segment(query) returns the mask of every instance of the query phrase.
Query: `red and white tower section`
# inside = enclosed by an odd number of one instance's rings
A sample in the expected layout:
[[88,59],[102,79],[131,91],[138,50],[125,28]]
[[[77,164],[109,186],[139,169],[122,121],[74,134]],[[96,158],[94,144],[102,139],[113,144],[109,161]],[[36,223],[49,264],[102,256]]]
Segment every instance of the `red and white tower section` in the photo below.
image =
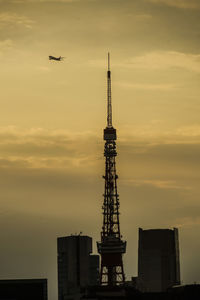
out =
[[121,239],[119,215],[119,196],[117,190],[117,182],[118,176],[116,173],[116,163],[115,159],[117,155],[116,148],[116,130],[112,124],[112,112],[111,89],[110,57],[108,53],[107,89],[107,126],[104,130],[104,135],[105,145],[104,149],[105,163],[105,174],[103,177],[105,181],[104,201],[102,206],[103,212],[103,223],[101,235],[101,241],[97,243],[98,252],[101,256],[101,260],[100,279],[101,285],[114,286],[122,284],[125,282],[125,277],[122,257],[126,250],[126,242]]

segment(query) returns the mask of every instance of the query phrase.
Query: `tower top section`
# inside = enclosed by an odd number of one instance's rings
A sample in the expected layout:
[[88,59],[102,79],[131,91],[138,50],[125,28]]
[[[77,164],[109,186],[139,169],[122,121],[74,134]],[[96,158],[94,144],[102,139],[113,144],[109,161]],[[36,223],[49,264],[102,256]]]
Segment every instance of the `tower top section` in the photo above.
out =
[[108,71],[110,71],[110,53],[108,51]]
[[110,53],[108,53],[108,63],[107,80],[107,126],[108,128],[112,128],[112,108],[111,91],[111,79],[110,62]]
[[113,128],[112,121],[112,106],[111,89],[111,79],[110,62],[110,53],[108,53],[108,62],[107,79],[107,126],[105,130],[104,128],[104,140],[116,140],[116,129]]

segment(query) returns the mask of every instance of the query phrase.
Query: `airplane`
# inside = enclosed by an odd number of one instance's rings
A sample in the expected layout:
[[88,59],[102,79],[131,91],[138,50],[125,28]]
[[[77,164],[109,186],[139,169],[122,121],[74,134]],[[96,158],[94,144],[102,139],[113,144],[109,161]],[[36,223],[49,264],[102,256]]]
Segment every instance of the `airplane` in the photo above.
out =
[[49,56],[49,60],[53,60],[60,61],[64,59],[65,58],[60,56],[60,57]]

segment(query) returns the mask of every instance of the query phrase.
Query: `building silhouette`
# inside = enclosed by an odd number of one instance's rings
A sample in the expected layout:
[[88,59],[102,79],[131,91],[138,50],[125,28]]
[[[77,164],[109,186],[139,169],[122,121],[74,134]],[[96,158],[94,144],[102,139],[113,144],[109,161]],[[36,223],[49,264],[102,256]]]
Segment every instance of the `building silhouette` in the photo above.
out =
[[26,299],[33,300],[47,300],[47,279],[15,279],[11,280],[0,280],[0,300],[28,300]]
[[178,228],[170,229],[156,229],[144,230],[139,227],[139,236],[138,259],[138,270],[137,287],[143,292],[165,292],[169,288],[175,285],[180,285],[180,272],[179,251]]
[[73,299],[80,299],[81,289],[88,286],[93,285],[97,285],[99,281],[99,255],[91,255],[92,251],[92,238],[88,236],[76,235],[73,235],[65,237],[60,237],[57,239],[58,267],[58,300]]

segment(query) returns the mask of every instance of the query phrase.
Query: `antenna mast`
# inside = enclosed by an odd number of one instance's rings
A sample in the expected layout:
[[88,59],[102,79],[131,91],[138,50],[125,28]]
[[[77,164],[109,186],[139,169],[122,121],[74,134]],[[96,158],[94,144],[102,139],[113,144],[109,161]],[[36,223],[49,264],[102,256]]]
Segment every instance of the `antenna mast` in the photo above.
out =
[[108,128],[112,128],[112,107],[111,90],[111,79],[110,62],[110,53],[108,53],[108,63],[107,80],[107,126]]

